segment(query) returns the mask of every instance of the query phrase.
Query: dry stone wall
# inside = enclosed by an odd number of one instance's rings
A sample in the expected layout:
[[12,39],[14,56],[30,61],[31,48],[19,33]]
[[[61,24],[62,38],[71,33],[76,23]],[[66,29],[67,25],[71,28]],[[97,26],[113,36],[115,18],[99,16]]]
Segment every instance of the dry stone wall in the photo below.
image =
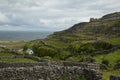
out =
[[[96,71],[99,69],[99,65],[97,64],[87,63],[71,62],[41,62],[37,63],[0,63],[0,79],[3,80],[64,80],[65,77],[68,80],[75,80],[77,75],[78,77],[79,78],[84,75],[85,76],[87,80],[101,80],[102,76],[99,72]],[[96,69],[93,69],[94,67]],[[92,67],[93,65],[93,68]],[[91,76],[93,77],[90,77]]]

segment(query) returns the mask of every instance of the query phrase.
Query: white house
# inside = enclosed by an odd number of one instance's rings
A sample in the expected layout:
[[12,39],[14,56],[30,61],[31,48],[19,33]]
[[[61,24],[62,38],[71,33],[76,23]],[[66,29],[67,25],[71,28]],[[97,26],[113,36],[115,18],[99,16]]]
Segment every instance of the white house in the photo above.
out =
[[33,50],[29,49],[27,49],[26,52],[27,53],[31,55],[32,54],[34,54]]

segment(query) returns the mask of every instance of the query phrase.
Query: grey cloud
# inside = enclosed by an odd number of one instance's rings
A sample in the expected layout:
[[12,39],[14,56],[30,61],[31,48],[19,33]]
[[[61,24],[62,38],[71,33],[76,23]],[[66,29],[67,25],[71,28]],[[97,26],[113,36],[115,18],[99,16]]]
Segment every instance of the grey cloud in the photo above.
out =
[[23,30],[21,29],[28,30],[47,30],[45,29],[54,30],[62,30],[67,28],[79,22],[86,21],[88,21],[90,17],[100,17],[105,14],[108,13],[113,12],[120,11],[120,5],[119,0],[82,0],[23,0],[0,0],[0,26],[4,26],[4,28],[2,27],[0,27],[0,30],[10,30],[11,28],[14,30]]

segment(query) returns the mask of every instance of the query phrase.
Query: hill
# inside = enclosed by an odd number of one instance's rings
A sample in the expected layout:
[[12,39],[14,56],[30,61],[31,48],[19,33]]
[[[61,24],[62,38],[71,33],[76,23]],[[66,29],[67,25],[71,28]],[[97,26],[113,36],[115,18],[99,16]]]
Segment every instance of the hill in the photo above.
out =
[[[119,49],[120,41],[119,42],[120,36],[120,12],[116,12],[114,13],[108,14],[98,19],[94,18],[91,18],[89,22],[85,22],[79,23],[74,25],[68,29],[63,31],[55,32],[44,39],[40,39],[31,41],[26,44],[25,46],[26,50],[27,48],[31,48],[36,54],[35,55],[40,57],[49,59],[54,60],[61,60],[76,61],[88,61],[91,59],[91,56],[99,55],[97,54],[103,54],[101,55],[106,54],[104,55],[109,54],[109,53]],[[97,59],[96,61],[98,61]],[[93,58],[95,57],[92,57]],[[84,57],[84,60],[83,59]]]
[[67,42],[75,41],[80,40],[102,40],[100,39],[104,40],[113,38],[118,37],[120,36],[120,12],[115,12],[117,13],[112,13],[104,16],[98,19],[94,18],[91,18],[89,22],[85,22],[79,23],[74,25],[68,29],[63,31],[53,33],[53,34],[48,36],[46,39],[53,40],[57,40]]

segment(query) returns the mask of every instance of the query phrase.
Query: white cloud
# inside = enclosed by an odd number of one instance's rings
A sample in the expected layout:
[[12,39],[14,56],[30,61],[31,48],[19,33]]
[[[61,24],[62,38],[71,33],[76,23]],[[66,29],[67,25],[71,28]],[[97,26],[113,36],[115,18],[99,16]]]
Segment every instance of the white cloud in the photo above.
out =
[[9,20],[6,15],[5,15],[1,13],[0,14],[0,23],[9,22]]
[[73,25],[74,24],[84,21],[88,21],[90,17],[100,17],[105,14],[113,12],[120,11],[120,5],[119,0],[61,0],[24,0],[0,0],[0,26],[4,26],[5,27],[0,29],[1,30],[11,30],[11,28],[14,30],[23,30],[21,29],[28,30],[47,30],[45,29],[54,30],[62,30],[67,28]]

